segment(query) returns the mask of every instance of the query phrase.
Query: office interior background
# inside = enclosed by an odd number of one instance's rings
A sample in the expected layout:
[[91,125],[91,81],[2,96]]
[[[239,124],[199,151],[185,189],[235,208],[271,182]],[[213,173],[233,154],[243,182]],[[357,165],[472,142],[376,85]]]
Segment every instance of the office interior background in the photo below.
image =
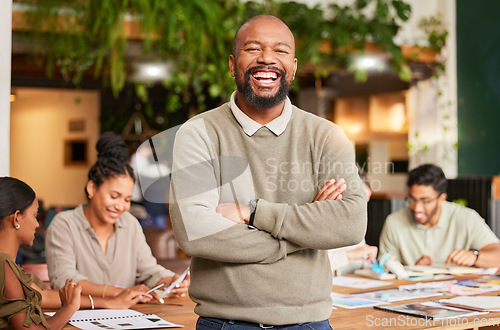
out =
[[[369,217],[379,219],[372,229],[377,232],[386,213],[402,205],[405,192],[406,173],[410,169],[428,161],[443,167],[448,178],[456,180],[452,185],[457,194],[450,197],[478,209],[499,236],[500,228],[500,184],[496,176],[500,174],[500,135],[497,128],[500,121],[500,34],[496,14],[500,9],[500,2],[493,0],[405,0],[412,7],[409,20],[401,24],[395,42],[418,53],[420,57],[411,58],[412,79],[404,82],[388,65],[373,72],[368,71],[366,82],[359,82],[353,73],[342,70],[332,71],[318,78],[305,63],[299,63],[300,72],[291,95],[295,104],[304,109],[326,118],[342,126],[354,145],[358,162],[366,171],[375,193]],[[2,44],[0,51],[0,175],[9,175],[23,179],[33,187],[46,207],[74,206],[85,201],[84,189],[88,167],[97,159],[94,146],[102,130],[112,130],[124,136],[133,148],[148,134],[180,124],[199,110],[188,107],[172,113],[165,111],[167,90],[159,83],[149,89],[148,102],[142,102],[131,72],[123,89],[117,94],[110,88],[104,88],[100,79],[84,79],[78,86],[58,76],[50,78],[28,55],[30,45],[18,37],[22,30],[17,20],[26,8],[18,1],[0,0],[0,33]],[[429,52],[420,22],[428,17],[438,17],[447,33],[446,42],[440,53]],[[354,1],[303,1],[309,6],[348,5]],[[367,51],[363,55],[373,55],[364,62],[371,65],[382,56],[386,61],[386,53]],[[206,98],[206,108],[215,107],[222,100]],[[437,66],[443,64],[444,69],[436,79]],[[374,234],[367,242],[376,245]]]

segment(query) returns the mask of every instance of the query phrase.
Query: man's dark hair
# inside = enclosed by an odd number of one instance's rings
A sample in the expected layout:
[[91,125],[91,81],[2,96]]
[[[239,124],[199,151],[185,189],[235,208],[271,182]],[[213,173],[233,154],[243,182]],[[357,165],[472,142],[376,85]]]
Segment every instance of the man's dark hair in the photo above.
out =
[[414,185],[421,185],[432,186],[439,194],[446,193],[448,180],[446,178],[444,173],[441,168],[435,165],[431,164],[425,164],[416,168],[409,172],[407,183],[407,187],[409,188]]

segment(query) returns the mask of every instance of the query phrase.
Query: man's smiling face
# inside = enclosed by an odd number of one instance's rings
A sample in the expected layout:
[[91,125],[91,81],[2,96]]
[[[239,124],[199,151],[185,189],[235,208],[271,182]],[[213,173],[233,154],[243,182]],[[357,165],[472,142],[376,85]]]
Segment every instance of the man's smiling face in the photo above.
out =
[[446,200],[447,194],[441,194],[435,190],[432,186],[426,185],[416,185],[416,184],[410,187],[408,199],[409,204],[409,208],[415,222],[430,228],[438,223],[441,212],[442,203]]
[[235,54],[230,56],[229,62],[232,76],[234,77],[239,91],[248,102],[257,108],[262,109],[270,108],[282,102],[286,97],[289,91],[296,72],[297,64],[295,57],[295,43],[293,35],[282,21],[262,18],[248,22],[239,32],[235,44]]

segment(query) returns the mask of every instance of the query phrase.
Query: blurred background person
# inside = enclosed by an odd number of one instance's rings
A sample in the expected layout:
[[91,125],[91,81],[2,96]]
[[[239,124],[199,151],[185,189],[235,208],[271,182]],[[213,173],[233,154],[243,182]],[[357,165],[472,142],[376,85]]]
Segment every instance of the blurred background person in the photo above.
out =
[[[47,230],[46,247],[47,261],[50,281],[53,288],[60,288],[66,278],[73,278],[81,284],[83,293],[113,298],[128,288],[140,292],[146,292],[151,287],[164,283],[168,285],[178,277],[175,273],[159,265],[152,254],[138,220],[129,213],[134,183],[134,175],[133,170],[128,163],[128,148],[121,137],[110,132],[102,134],[97,143],[98,159],[88,172],[89,180],[85,188],[88,198],[88,203],[77,207],[76,209],[62,212],[56,215]],[[189,284],[189,277],[171,292],[177,294],[185,293]],[[161,300],[154,292],[155,299]]]

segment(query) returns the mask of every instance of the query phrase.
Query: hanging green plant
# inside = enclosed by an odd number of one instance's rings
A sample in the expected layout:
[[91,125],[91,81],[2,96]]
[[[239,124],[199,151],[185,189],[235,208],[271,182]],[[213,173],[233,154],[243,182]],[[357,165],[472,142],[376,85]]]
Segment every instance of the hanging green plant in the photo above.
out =
[[[220,0],[44,0],[26,0],[26,14],[31,27],[26,33],[34,45],[33,54],[45,63],[49,75],[57,71],[67,80],[78,84],[86,73],[92,69],[94,77],[102,79],[103,83],[111,88],[115,97],[123,90],[129,78],[128,66],[134,57],[145,57],[168,61],[171,68],[170,75],[162,81],[167,99],[167,112],[173,112],[187,104],[197,112],[205,110],[207,98],[226,99],[235,88],[234,81],[230,75],[227,64],[235,32],[245,19],[258,14],[273,14],[284,20],[295,33],[298,45],[296,55],[301,66],[310,65],[317,77],[325,76],[336,70],[348,68],[348,60],[353,52],[364,53],[368,45],[375,45],[384,52],[390,54],[394,70],[406,81],[411,80],[411,72],[399,46],[394,43],[394,38],[399,28],[411,15],[411,7],[402,0],[356,0],[351,6],[338,4],[333,0],[317,6],[291,1],[266,0],[262,1]],[[136,90],[142,100],[147,100],[148,84],[142,83]],[[359,70],[354,73],[358,81],[367,80],[367,73]],[[138,42],[141,48],[132,56],[128,54]],[[130,25],[138,29],[131,32]]]

